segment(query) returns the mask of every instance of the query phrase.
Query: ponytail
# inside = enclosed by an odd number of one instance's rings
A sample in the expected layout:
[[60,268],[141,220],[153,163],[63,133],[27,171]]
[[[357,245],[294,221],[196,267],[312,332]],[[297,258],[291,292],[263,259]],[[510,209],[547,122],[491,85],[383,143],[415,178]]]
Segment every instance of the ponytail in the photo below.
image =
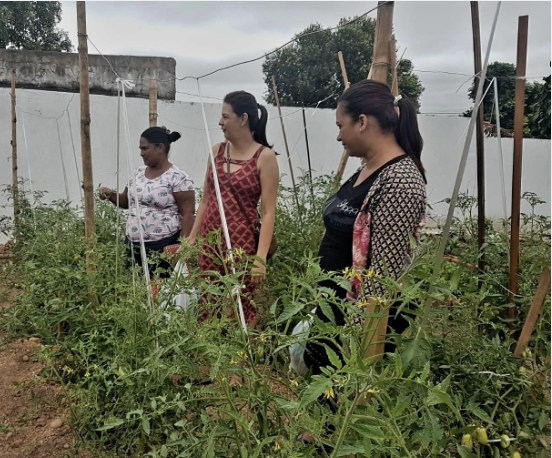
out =
[[399,109],[398,123],[395,129],[395,136],[399,145],[405,152],[415,163],[427,185],[427,182],[425,170],[421,161],[421,154],[423,147],[423,140],[419,131],[416,110],[413,104],[407,99],[402,98],[398,100],[397,106]]
[[263,105],[257,104],[258,108],[261,113],[261,115],[257,124],[254,131],[252,132],[254,140],[258,143],[267,147],[272,148],[268,143],[266,136],[266,127],[268,119],[268,114],[267,109]]

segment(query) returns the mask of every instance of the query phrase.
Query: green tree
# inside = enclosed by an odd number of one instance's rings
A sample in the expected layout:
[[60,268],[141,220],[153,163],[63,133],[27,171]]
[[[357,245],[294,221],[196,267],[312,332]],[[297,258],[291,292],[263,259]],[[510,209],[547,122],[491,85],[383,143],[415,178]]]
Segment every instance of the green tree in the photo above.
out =
[[0,1],[0,48],[7,49],[41,50],[48,51],[72,51],[72,44],[67,33],[57,27],[61,19],[61,3],[56,1],[37,1],[33,2],[19,1],[15,2],[5,1]]
[[[295,106],[315,104],[332,94],[336,94],[318,106],[326,108],[336,108],[337,99],[344,89],[344,85],[337,52],[342,51],[350,84],[367,78],[372,60],[376,20],[369,18],[359,18],[354,23],[344,26],[352,18],[342,18],[339,23],[340,28],[332,31],[324,30],[320,24],[312,24],[299,34],[295,35],[293,44],[267,57],[262,65],[267,87],[265,98],[268,103],[276,104],[272,86],[272,75],[275,79],[281,104],[287,106]],[[419,80],[418,76],[413,74],[413,63],[408,60],[401,60],[397,70],[400,94],[409,99],[420,109],[420,97],[424,89]]]
[[[546,77],[543,82],[526,83],[525,100],[525,107],[524,136],[534,138],[550,138],[550,77]],[[513,63],[495,62],[488,66],[484,92],[491,84],[492,78],[496,77],[497,79],[501,129],[512,131],[514,127],[515,103],[516,67]],[[494,86],[491,86],[483,102],[484,119],[496,125],[496,118]],[[474,83],[468,91],[469,98],[474,102],[476,93]],[[471,116],[473,109],[469,108],[463,115],[467,117]]]

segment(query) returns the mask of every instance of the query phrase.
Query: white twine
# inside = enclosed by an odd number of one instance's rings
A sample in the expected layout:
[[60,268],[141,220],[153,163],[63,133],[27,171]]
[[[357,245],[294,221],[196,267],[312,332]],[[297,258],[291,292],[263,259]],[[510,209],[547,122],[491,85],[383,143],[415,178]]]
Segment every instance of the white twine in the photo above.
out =
[[[212,145],[210,136],[208,126],[199,80],[197,79],[198,92],[200,100],[208,147],[207,153],[210,159],[211,166],[216,195],[218,203],[222,226],[231,264],[232,274],[236,273],[235,268],[233,252],[224,208],[219,185],[218,175],[216,171],[216,166],[214,156],[212,153]],[[232,294],[237,296],[239,316],[244,333],[247,335],[247,326],[245,320],[241,298],[239,291],[234,288]]]
[[[135,207],[140,244],[140,248],[143,270],[148,292],[148,303],[153,310],[153,303],[152,298],[153,294],[150,279],[150,275],[145,246],[144,238],[140,216],[140,209],[138,199],[138,194],[136,186],[136,176],[133,174],[131,165],[130,136],[130,132],[127,106],[126,101],[125,88],[131,89],[135,84],[117,77],[117,83],[121,83],[123,103],[123,114],[125,122],[125,134],[127,146],[127,166],[129,181],[131,176],[133,176],[132,185],[132,191],[135,197]],[[128,190],[129,210],[131,217],[132,215],[132,211],[130,203],[131,199],[131,189]],[[131,251],[134,252],[134,245],[132,239],[129,237],[131,244]]]
[[[20,109],[21,115],[24,141],[26,156],[30,188],[32,197],[34,199],[34,192],[32,176],[28,149],[25,125],[24,114]],[[35,231],[37,227],[35,209],[34,206],[34,201],[31,204],[31,208],[33,216]]]

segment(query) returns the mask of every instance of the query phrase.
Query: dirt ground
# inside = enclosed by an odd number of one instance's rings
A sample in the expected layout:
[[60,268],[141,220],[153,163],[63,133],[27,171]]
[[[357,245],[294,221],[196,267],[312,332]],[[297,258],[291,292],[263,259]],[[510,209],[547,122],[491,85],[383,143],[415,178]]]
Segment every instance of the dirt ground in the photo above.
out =
[[68,403],[59,384],[40,376],[43,366],[36,356],[41,346],[37,338],[10,340],[2,324],[2,316],[7,309],[13,306],[16,293],[10,287],[6,278],[0,272],[0,458],[34,458],[91,457],[89,453],[77,452],[75,445],[75,438],[68,423],[69,413]]

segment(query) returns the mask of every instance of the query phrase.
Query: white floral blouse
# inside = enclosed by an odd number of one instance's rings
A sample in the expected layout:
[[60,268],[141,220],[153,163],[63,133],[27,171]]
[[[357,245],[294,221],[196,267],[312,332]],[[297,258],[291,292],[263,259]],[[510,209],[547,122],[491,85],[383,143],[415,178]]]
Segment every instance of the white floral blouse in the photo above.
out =
[[126,227],[126,234],[129,239],[136,242],[140,240],[134,185],[132,180],[136,179],[136,191],[138,196],[139,216],[145,242],[158,241],[173,235],[181,229],[181,217],[173,193],[194,190],[193,182],[187,174],[173,164],[162,176],[149,180],[145,175],[146,166],[141,166],[135,170],[134,177],[130,178],[128,185],[129,205],[129,214]]

